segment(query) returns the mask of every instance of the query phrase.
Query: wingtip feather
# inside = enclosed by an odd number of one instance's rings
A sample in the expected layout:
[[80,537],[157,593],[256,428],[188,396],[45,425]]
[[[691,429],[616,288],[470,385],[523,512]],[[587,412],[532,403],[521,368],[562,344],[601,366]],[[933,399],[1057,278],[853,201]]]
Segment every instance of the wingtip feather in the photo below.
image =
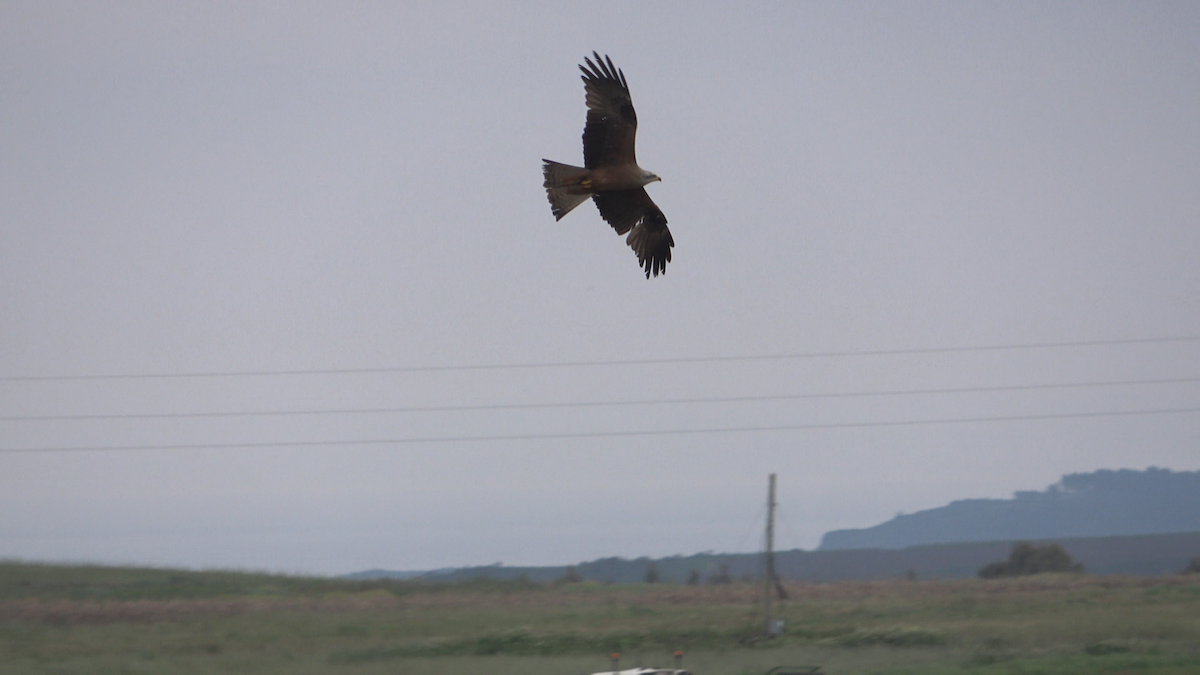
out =
[[647,280],[652,276],[665,275],[667,265],[672,259],[673,238],[666,226],[666,219],[659,214],[658,218],[643,219],[629,234],[627,238],[627,243],[634,251],[638,257],[639,263],[644,270]]
[[585,57],[586,66],[580,63],[579,67],[583,74],[583,81],[588,82],[595,82],[610,80],[616,83],[628,93],[628,84],[622,70],[616,67],[608,55],[601,57],[598,52],[593,51],[594,62],[592,58]]

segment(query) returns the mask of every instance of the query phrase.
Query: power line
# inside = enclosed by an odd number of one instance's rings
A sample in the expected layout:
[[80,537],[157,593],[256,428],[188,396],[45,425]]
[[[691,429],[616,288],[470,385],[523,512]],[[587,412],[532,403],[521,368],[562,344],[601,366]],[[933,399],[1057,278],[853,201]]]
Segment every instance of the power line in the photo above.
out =
[[873,391],[685,398],[578,402],[558,402],[361,408],[321,409],[286,411],[232,411],[155,413],[0,416],[0,422],[29,421],[56,421],[241,417],[311,416],[319,415],[454,412],[659,405],[762,402],[771,401],[951,394],[1046,390],[1078,388],[1173,384],[1200,382],[1200,377],[1168,378],[1078,382],[943,388],[879,390]]
[[134,374],[50,375],[0,376],[0,382],[27,382],[149,379],[250,377],[335,375],[502,370],[661,365],[673,364],[735,362],[932,354],[1087,347],[1194,342],[1200,341],[1200,336],[1180,336],[1175,337],[1028,343],[982,346],[914,348],[900,349],[794,353],[763,355],[688,357],[595,361],[570,361],[530,363],[342,368],[275,370],[210,371]]
[[765,426],[627,431],[606,431],[539,434],[508,434],[473,436],[442,436],[352,440],[280,441],[236,443],[205,443],[138,446],[71,446],[44,448],[0,448],[0,454],[168,450],[201,450],[238,448],[253,449],[293,447],[400,445],[446,443],[519,441],[681,435],[863,428],[897,427],[910,426],[1095,418],[1169,414],[1200,413],[1200,407],[1179,408],[1002,416],[843,423],[827,423]]

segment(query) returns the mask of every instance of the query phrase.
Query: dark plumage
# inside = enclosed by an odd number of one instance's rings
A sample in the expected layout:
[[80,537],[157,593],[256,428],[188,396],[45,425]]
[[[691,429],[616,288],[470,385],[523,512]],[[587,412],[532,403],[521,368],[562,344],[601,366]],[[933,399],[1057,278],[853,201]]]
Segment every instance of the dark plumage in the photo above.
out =
[[590,196],[596,204],[601,215],[620,236],[629,233],[626,241],[637,255],[647,277],[665,272],[674,243],[664,215],[652,201],[644,188],[647,183],[661,180],[658,176],[639,167],[636,162],[635,147],[637,119],[625,76],[608,57],[602,58],[594,51],[595,61],[585,58],[586,66],[581,65],[588,109],[586,126],[583,135],[584,167],[577,167],[543,159],[544,185],[556,219],[560,219]]

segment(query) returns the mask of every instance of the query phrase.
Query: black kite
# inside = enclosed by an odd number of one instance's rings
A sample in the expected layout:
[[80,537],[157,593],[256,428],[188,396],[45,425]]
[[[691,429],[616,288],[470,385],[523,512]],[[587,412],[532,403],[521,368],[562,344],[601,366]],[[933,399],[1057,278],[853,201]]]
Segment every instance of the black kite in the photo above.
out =
[[644,188],[648,183],[661,180],[658,176],[639,167],[635,155],[636,116],[625,77],[607,56],[603,59],[594,51],[595,62],[586,58],[587,67],[581,65],[588,109],[583,139],[585,167],[577,167],[543,159],[544,183],[555,219],[560,219],[589,197],[593,199],[602,217],[621,235],[629,233],[626,242],[636,253],[647,277],[664,273],[674,244],[664,214],[651,200]]

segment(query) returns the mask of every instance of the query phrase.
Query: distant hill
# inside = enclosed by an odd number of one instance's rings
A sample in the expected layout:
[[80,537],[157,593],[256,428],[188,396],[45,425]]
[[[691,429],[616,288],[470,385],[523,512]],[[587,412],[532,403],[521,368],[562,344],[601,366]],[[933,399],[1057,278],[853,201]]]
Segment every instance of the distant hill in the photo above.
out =
[[[799,551],[777,558],[776,567],[783,578],[807,581],[867,580],[904,577],[911,571],[920,579],[974,577],[983,565],[1008,558],[1013,540],[1002,541],[921,545],[898,549],[855,549],[805,552]],[[1035,544],[1058,543],[1069,553],[1074,561],[1083,564],[1085,572],[1095,574],[1163,575],[1180,573],[1194,557],[1200,556],[1200,532],[1084,538],[1024,539]]]
[[[776,571],[783,579],[814,582],[900,578],[912,573],[921,579],[974,577],[982,565],[1007,558],[1013,542],[1003,541],[924,545],[897,549],[855,549],[824,551],[791,550],[776,553]],[[1200,553],[1200,531],[1185,533],[1043,540],[1029,539],[1034,543],[1058,543],[1064,547],[1074,560],[1083,564],[1087,573],[1153,575],[1178,573]],[[705,584],[724,566],[732,579],[763,578],[762,554],[730,554],[704,553],[691,556],[677,556],[655,560],[606,558],[573,566],[582,580],[625,583],[644,581],[647,567],[653,561],[662,582],[683,583],[694,569]],[[422,573],[399,573],[406,577],[417,577],[434,582],[458,582],[478,579],[511,580],[523,577],[539,583],[563,578],[567,566],[517,567],[493,565]],[[347,576],[362,579],[386,578],[398,575],[378,569]]]
[[817,551],[856,549],[898,549],[920,545],[959,542],[1031,540],[1189,532],[1200,531],[1200,471],[1178,472],[1153,467],[1143,471],[1125,469],[1069,474],[1043,491],[1017,491],[1012,499],[972,499],[956,501],[942,507],[897,516],[890,521],[868,528],[829,531],[823,537]]
[[[973,577],[982,565],[1006,558],[1013,541],[1059,543],[1091,573],[1153,575],[1178,572],[1200,553],[1200,472],[1177,472],[1153,467],[1141,472],[1127,469],[1068,474],[1044,491],[1015,492],[1013,499],[979,499],[956,501],[946,506],[897,517],[870,528],[826,532],[816,551],[793,550],[776,553],[776,569],[783,578],[808,581],[861,580],[901,577],[911,571],[921,578]],[[572,566],[580,579],[623,583],[644,581],[651,563],[662,582],[683,583],[692,575],[704,583],[724,569],[732,579],[763,577],[761,555],[709,553],[653,559],[604,558]],[[414,577],[437,582],[453,582],[477,579],[549,581],[565,577],[568,566],[512,567],[497,565],[418,572],[365,571],[347,577],[363,579]]]

